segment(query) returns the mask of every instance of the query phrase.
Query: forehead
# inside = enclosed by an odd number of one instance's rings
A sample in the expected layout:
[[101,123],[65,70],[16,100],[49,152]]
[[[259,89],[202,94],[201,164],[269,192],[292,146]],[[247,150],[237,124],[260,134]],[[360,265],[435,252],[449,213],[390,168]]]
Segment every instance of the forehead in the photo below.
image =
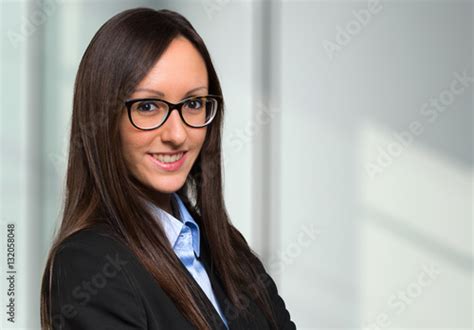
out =
[[204,60],[199,52],[188,40],[183,37],[178,37],[173,40],[165,51],[148,73],[142,81],[138,84],[137,88],[150,88],[162,91],[166,95],[172,93],[172,91],[188,91],[199,86],[208,86],[207,69]]

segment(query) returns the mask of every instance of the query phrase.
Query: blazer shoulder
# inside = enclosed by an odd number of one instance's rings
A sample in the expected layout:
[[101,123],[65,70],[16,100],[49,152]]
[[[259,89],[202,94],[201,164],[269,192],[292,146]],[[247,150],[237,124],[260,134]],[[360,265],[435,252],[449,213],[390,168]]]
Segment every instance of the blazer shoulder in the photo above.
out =
[[81,230],[70,235],[61,242],[57,250],[58,253],[68,253],[72,248],[80,246],[86,251],[89,252],[102,253],[108,251],[130,251],[130,249],[123,244],[113,233],[109,226],[105,224],[97,224]]
[[53,329],[96,329],[99,324],[111,329],[146,329],[146,314],[140,297],[137,292],[137,286],[133,276],[134,264],[136,260],[131,251],[102,226],[94,226],[75,233],[68,237],[60,244],[53,260],[51,291],[53,320],[59,320],[61,325]]

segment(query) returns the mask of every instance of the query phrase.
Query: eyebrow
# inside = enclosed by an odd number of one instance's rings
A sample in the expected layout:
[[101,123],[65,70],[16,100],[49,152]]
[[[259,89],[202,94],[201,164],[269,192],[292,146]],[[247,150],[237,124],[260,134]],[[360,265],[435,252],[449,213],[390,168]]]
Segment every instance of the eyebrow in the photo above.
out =
[[[139,88],[135,89],[135,92],[140,91],[144,91],[153,93],[160,97],[164,97],[166,95],[162,92],[157,90],[146,88]],[[188,91],[184,96],[184,99],[197,91],[202,89],[206,89],[207,91],[207,87],[203,86],[199,86],[201,87],[198,87]]]

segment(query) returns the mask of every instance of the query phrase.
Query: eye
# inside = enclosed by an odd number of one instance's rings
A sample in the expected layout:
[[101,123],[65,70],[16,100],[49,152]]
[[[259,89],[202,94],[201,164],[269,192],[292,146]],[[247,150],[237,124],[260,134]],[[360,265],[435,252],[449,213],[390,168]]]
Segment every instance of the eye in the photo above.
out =
[[199,98],[195,98],[190,100],[185,103],[185,107],[191,109],[196,110],[200,110],[203,106],[203,101]]
[[149,101],[143,101],[145,102],[140,102],[137,104],[136,105],[135,109],[141,112],[151,112],[157,109],[158,107],[158,106],[155,102]]

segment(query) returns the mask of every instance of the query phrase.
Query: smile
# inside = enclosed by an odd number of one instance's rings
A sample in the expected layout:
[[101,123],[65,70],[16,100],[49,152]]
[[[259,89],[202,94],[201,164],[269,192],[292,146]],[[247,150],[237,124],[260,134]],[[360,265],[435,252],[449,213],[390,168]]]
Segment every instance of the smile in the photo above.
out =
[[180,169],[184,163],[187,157],[187,152],[181,152],[173,154],[168,154],[156,153],[148,154],[152,162],[160,169],[166,171],[176,171]]
[[184,153],[185,152],[181,152],[176,154],[171,155],[167,154],[152,154],[153,157],[163,163],[171,163],[175,162],[179,160],[183,157]]

